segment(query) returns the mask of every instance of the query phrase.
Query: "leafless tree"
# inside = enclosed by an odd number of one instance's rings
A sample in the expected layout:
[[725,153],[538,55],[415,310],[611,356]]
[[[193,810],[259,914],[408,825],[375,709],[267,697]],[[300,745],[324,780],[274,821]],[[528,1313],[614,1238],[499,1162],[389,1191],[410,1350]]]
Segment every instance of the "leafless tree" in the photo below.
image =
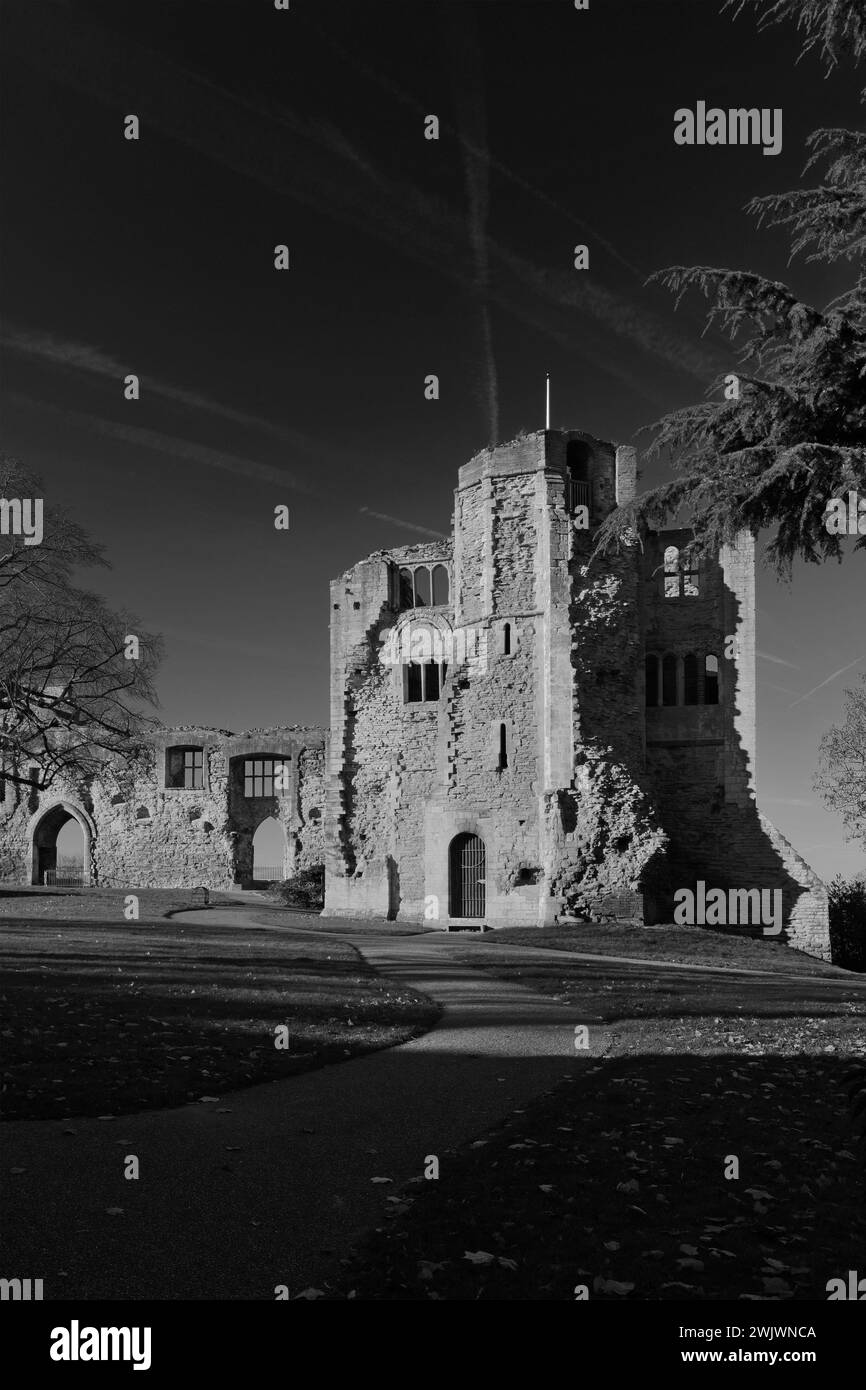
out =
[[[162,640],[144,632],[132,614],[111,610],[103,598],[72,583],[77,567],[108,566],[102,549],[61,507],[43,506],[43,533],[40,543],[27,544],[25,535],[0,535],[0,749],[6,781],[46,789],[61,775],[74,782],[87,781],[107,759],[136,760],[145,730],[156,722],[150,711],[157,703],[153,681],[162,653]],[[9,500],[42,497],[39,481],[14,458],[0,458],[0,496]]]

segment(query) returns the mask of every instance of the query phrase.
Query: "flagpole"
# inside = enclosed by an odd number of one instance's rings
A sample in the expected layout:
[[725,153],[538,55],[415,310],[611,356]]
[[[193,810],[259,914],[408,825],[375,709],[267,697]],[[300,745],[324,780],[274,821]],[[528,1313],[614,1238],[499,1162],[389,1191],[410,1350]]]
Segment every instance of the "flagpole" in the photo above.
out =
[[548,431],[550,428],[550,378],[548,373],[546,379],[546,422],[545,427]]

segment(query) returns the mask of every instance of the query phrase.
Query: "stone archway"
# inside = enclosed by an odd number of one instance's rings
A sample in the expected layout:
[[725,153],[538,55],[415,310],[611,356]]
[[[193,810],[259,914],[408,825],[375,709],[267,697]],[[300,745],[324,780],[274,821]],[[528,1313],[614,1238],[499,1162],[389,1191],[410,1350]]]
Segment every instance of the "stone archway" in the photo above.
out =
[[93,821],[82,808],[69,801],[59,800],[39,810],[31,819],[29,826],[29,839],[31,860],[30,873],[30,884],[39,885],[46,881],[46,874],[55,869],[57,860],[57,838],[64,825],[73,820],[80,826],[83,841],[82,883],[87,886],[91,881],[92,843],[96,833]]
[[252,883],[264,883],[284,880],[288,875],[287,867],[290,859],[288,843],[284,827],[275,816],[267,816],[259,823],[252,838]]

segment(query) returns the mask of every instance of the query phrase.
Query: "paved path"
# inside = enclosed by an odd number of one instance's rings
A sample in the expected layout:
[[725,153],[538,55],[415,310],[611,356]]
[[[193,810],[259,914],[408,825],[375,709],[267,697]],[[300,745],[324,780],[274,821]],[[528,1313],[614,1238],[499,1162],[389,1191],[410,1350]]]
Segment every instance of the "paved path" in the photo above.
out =
[[[218,1104],[198,1104],[110,1120],[18,1121],[2,1126],[0,1170],[3,1184],[2,1277],[43,1278],[46,1298],[273,1299],[275,1285],[286,1284],[291,1295],[324,1280],[359,1232],[381,1222],[386,1196],[423,1170],[426,1155],[439,1156],[442,1181],[447,1181],[447,1152],[479,1134],[580,1065],[587,1055],[573,1048],[575,1010],[518,986],[492,979],[452,960],[436,936],[356,939],[370,963],[444,1004],[443,1020],[429,1033],[399,1047],[221,1097]],[[251,919],[248,910],[230,908],[185,915],[187,921],[240,925]],[[123,1179],[123,1158],[136,1154],[142,1174],[137,1182]],[[393,1185],[372,1183],[376,1176],[393,1178]]]
[[[423,1170],[426,1155],[438,1155],[442,1181],[447,1181],[449,1150],[474,1138],[581,1065],[588,1055],[573,1050],[574,1025],[593,1020],[577,1016],[574,1008],[469,967],[455,958],[467,941],[437,933],[403,937],[349,936],[346,923],[334,924],[343,940],[352,940],[373,966],[443,1003],[443,1019],[431,1032],[400,1047],[223,1096],[217,1104],[200,1104],[109,1120],[19,1121],[2,1126],[3,1231],[0,1277],[43,1278],[46,1298],[273,1299],[275,1285],[286,1284],[292,1296],[325,1280],[359,1233],[381,1223],[386,1197]],[[251,904],[184,915],[186,921],[208,925],[261,924],[268,912]],[[653,970],[762,975],[739,967],[681,965],[621,958],[621,963]],[[123,1158],[137,1154],[142,1177],[136,1182],[123,1179]],[[556,956],[617,965],[616,957],[557,951]],[[820,980],[821,987],[852,986],[851,976],[843,972]],[[605,1050],[606,1029],[592,1028],[593,1051]],[[503,960],[526,952],[501,943],[495,948]],[[373,1177],[391,1177],[393,1184],[374,1184]]]

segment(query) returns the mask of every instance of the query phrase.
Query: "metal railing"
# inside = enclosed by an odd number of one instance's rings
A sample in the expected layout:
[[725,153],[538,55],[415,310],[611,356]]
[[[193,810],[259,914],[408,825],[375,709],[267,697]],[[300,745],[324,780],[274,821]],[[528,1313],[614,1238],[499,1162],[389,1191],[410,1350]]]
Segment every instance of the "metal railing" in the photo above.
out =
[[577,506],[586,506],[589,510],[591,506],[591,486],[589,482],[569,479],[567,487],[568,508],[569,512],[573,512]]
[[44,886],[69,887],[84,887],[84,870],[82,864],[73,863],[69,865],[61,865],[52,870],[45,870],[43,874],[43,882]]
[[254,881],[265,882],[281,882],[287,877],[284,865],[261,865],[254,861],[252,876]]

